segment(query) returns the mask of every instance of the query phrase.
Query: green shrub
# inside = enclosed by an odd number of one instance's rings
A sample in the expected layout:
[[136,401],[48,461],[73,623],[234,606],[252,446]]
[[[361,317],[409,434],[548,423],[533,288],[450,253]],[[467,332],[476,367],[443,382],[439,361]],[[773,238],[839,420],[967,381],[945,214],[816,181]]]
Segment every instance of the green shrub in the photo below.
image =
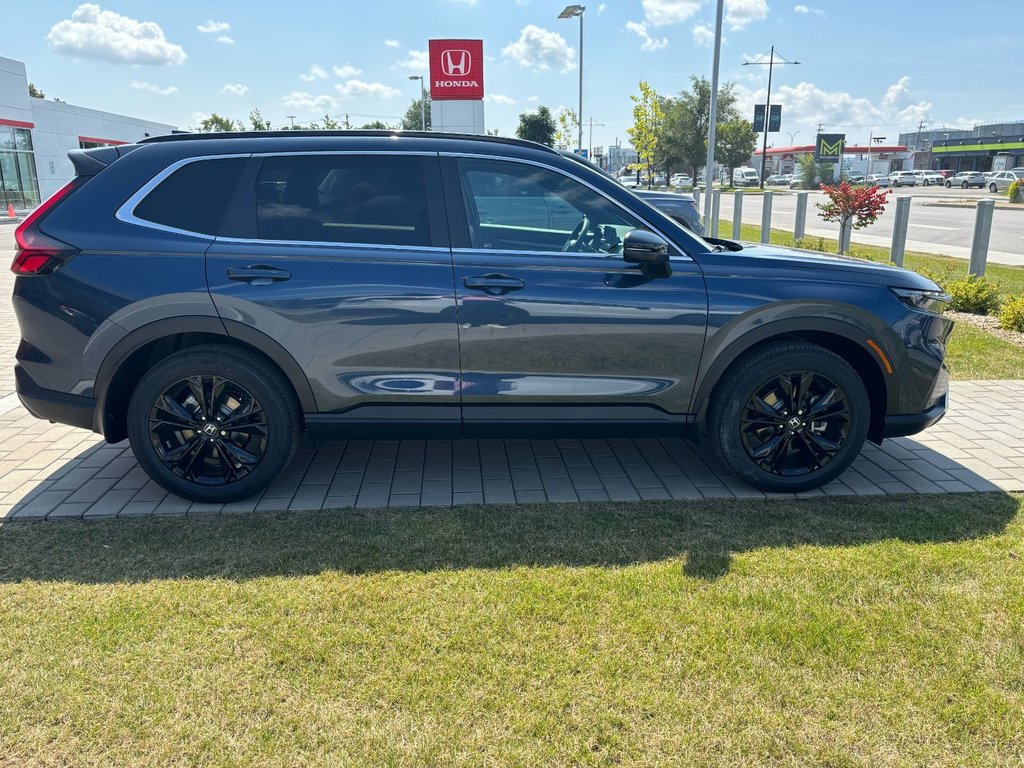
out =
[[998,310],[1000,303],[1000,296],[997,284],[983,277],[969,275],[965,278],[946,281],[943,288],[952,298],[950,308],[957,311],[983,315],[995,314]]
[[1007,299],[1002,306],[999,313],[1000,326],[1004,329],[1020,332],[1024,332],[1024,294]]
[[1008,196],[1011,201],[1014,202],[1018,200],[1020,196],[1024,196],[1024,178],[1018,178],[1017,180],[1011,183],[1008,189]]

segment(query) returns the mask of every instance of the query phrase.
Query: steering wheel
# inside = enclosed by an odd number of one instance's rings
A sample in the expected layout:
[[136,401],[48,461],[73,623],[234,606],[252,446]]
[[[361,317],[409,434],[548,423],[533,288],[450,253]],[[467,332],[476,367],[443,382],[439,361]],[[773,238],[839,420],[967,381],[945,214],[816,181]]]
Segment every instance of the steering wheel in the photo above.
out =
[[[581,220],[571,233],[562,248],[562,252],[587,252],[595,250],[593,244],[595,234],[592,232],[593,228],[593,224],[586,214],[583,214]],[[590,233],[589,240],[586,236]]]

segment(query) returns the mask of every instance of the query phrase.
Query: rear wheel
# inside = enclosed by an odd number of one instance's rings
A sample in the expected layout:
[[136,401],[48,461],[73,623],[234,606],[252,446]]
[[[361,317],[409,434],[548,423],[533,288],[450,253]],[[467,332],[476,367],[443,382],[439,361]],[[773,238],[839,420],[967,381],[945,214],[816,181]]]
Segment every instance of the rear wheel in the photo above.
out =
[[160,362],[145,374],[132,395],[128,412],[128,436],[137,460],[150,477],[168,491],[194,501],[220,503],[242,499],[261,491],[281,472],[295,451],[299,430],[299,410],[290,386],[279,371],[259,356],[232,347],[211,345],[182,350]]
[[866,437],[870,418],[870,404],[864,383],[849,363],[825,348],[805,342],[782,342],[766,345],[740,359],[728,370],[713,399],[709,424],[713,445],[719,457],[737,476],[761,490],[780,492],[797,492],[816,488],[838,477],[858,455]]
[[991,193],[995,193],[998,191],[997,186],[994,182],[989,185],[989,189]]

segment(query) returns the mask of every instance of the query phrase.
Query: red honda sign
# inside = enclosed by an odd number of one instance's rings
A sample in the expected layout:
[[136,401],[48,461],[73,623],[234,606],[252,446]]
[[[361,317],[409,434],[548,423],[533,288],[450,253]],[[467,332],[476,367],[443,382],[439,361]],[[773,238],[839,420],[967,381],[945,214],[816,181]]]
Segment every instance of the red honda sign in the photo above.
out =
[[482,40],[429,40],[430,73],[430,91],[432,100],[480,100],[484,97]]

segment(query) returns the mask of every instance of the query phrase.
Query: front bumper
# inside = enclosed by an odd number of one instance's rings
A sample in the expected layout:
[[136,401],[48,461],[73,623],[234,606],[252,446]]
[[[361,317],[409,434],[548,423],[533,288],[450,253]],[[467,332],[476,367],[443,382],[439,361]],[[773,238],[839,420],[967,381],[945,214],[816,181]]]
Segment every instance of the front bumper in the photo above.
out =
[[898,415],[886,415],[881,438],[892,438],[916,434],[930,427],[942,419],[947,409],[948,393],[942,396],[936,403],[924,411],[916,414]]
[[37,384],[19,364],[15,368],[16,391],[24,407],[37,418],[81,428],[93,430],[96,399],[46,389]]

